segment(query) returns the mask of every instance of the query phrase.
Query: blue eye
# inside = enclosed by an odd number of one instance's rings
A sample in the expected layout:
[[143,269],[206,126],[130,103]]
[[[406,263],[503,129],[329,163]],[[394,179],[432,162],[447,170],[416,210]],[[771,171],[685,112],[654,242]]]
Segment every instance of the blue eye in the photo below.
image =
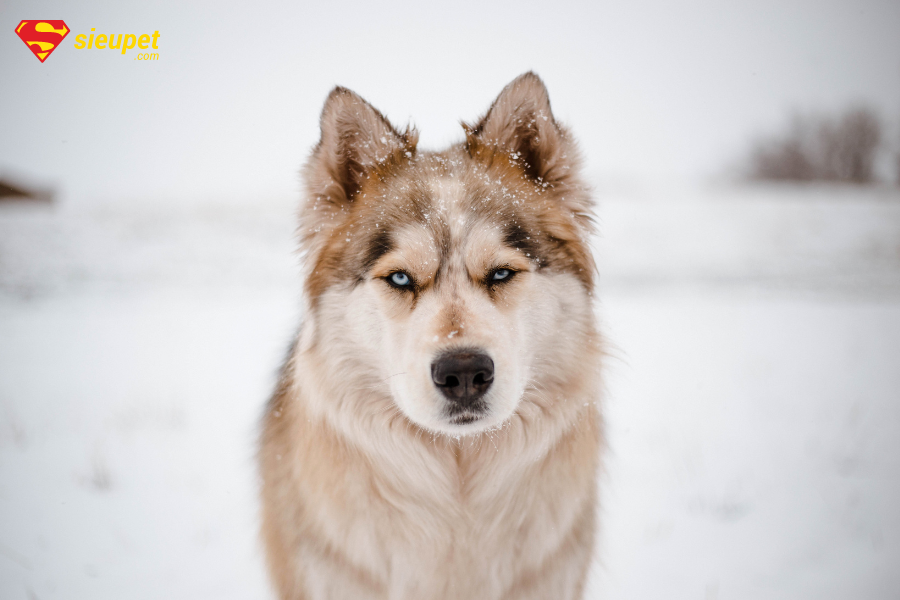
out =
[[400,287],[406,287],[410,285],[411,281],[409,276],[405,272],[399,271],[390,275],[389,282],[395,286]]
[[510,278],[512,274],[511,270],[503,268],[494,271],[491,280],[495,282],[506,280]]

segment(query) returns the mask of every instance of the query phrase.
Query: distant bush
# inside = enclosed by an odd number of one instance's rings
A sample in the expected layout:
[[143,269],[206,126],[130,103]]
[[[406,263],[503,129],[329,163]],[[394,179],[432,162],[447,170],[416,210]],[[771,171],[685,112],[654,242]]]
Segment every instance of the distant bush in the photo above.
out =
[[753,179],[764,180],[812,181],[831,181],[861,183],[875,182],[874,166],[882,138],[882,126],[875,112],[865,108],[855,108],[836,118],[795,116],[785,134],[765,139],[758,143],[750,158],[749,176]]

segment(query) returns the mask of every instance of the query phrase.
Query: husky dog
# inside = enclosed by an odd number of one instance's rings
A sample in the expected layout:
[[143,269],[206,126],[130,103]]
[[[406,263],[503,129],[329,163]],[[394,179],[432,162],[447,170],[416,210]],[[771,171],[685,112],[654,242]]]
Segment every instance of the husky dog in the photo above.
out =
[[300,237],[305,269],[305,318],[265,414],[259,454],[262,479],[262,533],[273,583],[282,600],[364,599],[425,600],[580,599],[594,541],[596,488],[602,429],[598,408],[601,347],[592,308],[595,267],[589,247],[592,202],[579,174],[578,152],[567,130],[554,119],[544,83],[528,72],[510,83],[476,124],[463,124],[466,140],[441,152],[418,151],[416,130],[400,131],[359,95],[338,86],[328,96],[321,117],[321,138],[304,168],[306,191],[300,211]]

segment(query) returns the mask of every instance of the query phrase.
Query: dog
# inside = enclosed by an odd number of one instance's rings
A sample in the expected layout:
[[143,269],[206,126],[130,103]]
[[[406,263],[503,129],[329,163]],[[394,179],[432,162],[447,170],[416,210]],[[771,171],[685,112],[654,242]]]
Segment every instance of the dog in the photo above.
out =
[[593,308],[595,266],[590,249],[593,202],[580,176],[579,152],[568,130],[554,120],[544,82],[530,71],[508,84],[479,121],[463,125],[465,140],[441,152],[418,151],[416,129],[397,130],[381,113],[352,91],[337,86],[328,96],[320,119],[321,137],[304,168],[305,195],[300,208],[300,247],[303,258],[305,316],[263,418],[260,448],[262,535],[272,582],[282,600],[354,599],[429,600],[580,599],[592,555],[602,439],[600,363],[603,353]]

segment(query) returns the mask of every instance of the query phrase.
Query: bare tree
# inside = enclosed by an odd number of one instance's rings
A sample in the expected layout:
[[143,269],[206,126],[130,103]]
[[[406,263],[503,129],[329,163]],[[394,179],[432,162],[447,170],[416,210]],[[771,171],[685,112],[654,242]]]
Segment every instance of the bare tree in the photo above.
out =
[[822,179],[860,183],[868,183],[874,180],[873,168],[876,154],[881,141],[881,125],[877,117],[872,111],[862,108],[858,108],[848,112],[838,121],[823,121],[820,127],[820,146],[823,153],[822,162]]
[[780,180],[809,181],[816,178],[816,170],[813,158],[813,127],[809,120],[795,114],[792,118],[788,133],[782,137],[773,137],[759,142],[751,158],[750,177],[754,179],[767,180]]
[[882,125],[874,112],[866,108],[853,108],[837,118],[794,116],[787,134],[766,139],[758,144],[751,156],[749,174],[752,179],[769,180],[811,181],[818,180],[860,183],[870,183],[875,180],[874,165],[881,142]]
[[896,177],[896,182],[899,187],[900,185],[900,137],[898,137],[898,144],[895,155]]

